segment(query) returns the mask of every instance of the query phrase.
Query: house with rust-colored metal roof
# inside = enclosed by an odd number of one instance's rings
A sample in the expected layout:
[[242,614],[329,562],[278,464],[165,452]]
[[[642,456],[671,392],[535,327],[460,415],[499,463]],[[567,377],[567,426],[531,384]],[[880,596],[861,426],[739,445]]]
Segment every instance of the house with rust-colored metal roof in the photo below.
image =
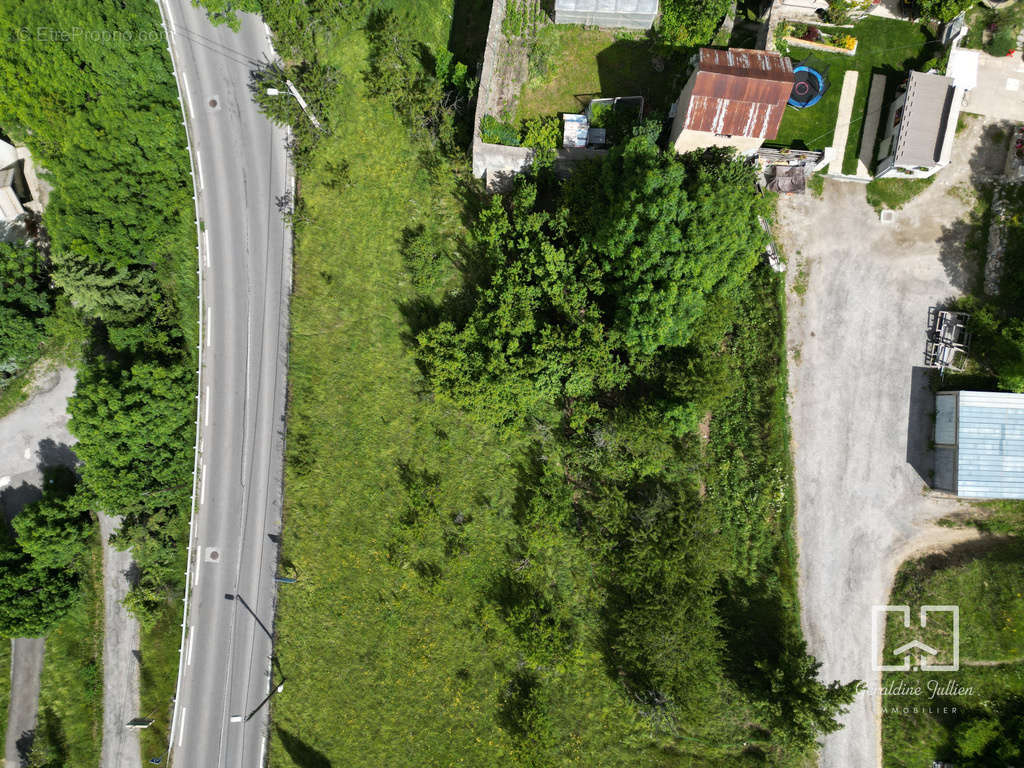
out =
[[777,53],[759,50],[701,48],[695,58],[695,67],[680,95],[672,128],[671,141],[677,152],[682,153],[709,146],[733,147],[742,153],[752,153],[766,140],[775,138],[794,85],[794,73],[790,59]]

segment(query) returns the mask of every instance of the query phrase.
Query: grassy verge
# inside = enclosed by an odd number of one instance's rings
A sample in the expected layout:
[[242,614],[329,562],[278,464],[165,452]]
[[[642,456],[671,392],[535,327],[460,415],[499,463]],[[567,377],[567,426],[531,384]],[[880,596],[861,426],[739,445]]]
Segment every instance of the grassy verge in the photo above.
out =
[[[958,765],[1009,765],[1022,757],[1019,738],[1024,708],[1024,637],[1019,630],[1024,623],[1024,599],[1020,596],[1024,579],[1024,542],[1016,538],[962,546],[950,556],[933,556],[905,564],[899,571],[890,603],[911,605],[958,605],[960,612],[960,669],[957,673],[889,672],[883,678],[883,690],[897,691],[921,687],[920,693],[883,695],[883,751],[885,768],[907,768],[930,764],[934,760],[953,762]],[[899,617],[892,616],[887,628],[886,648],[895,648],[908,639],[918,639],[940,650],[940,663],[949,663],[950,622],[940,614],[931,615],[928,628],[904,628]]]
[[870,182],[866,185],[866,201],[878,211],[887,208],[895,210],[901,208],[912,199],[921,193],[933,183],[935,176],[922,179],[877,179]]
[[47,635],[40,691],[39,718],[34,749],[44,750],[52,759],[64,760],[53,764],[83,766],[99,764],[102,738],[102,679],[103,611],[102,548],[98,533],[94,535],[87,562],[83,564],[82,590],[79,600],[68,614]]
[[[633,38],[612,30],[591,28],[577,25],[559,25],[549,24],[539,31],[529,58],[529,79],[524,85],[517,106],[517,117],[521,119],[553,115],[563,112],[579,113],[592,96],[644,96],[646,107],[666,113],[682,87],[685,68],[682,58],[666,60],[660,57],[651,42],[640,37]],[[654,67],[654,60],[661,62],[661,72]]]
[[180,601],[168,605],[152,627],[142,632],[140,645],[143,651],[140,663],[140,716],[151,718],[154,722],[149,728],[140,732],[140,750],[144,762],[166,754],[170,740],[170,722],[177,675],[182,610]]
[[893,86],[901,74],[935,55],[933,39],[925,27],[900,21],[870,17],[858,23],[848,32],[859,40],[856,56],[813,52],[795,48],[790,50],[791,57],[797,62],[813,53],[815,65],[820,65],[830,82],[830,89],[815,106],[802,110],[787,107],[777,138],[770,144],[820,150],[832,143],[844,75],[847,70],[856,70],[859,74],[844,154],[843,173],[854,173],[860,149],[866,107],[872,74],[881,73],[888,75]]
[[8,380],[3,389],[0,389],[0,418],[4,417],[18,408],[28,398],[25,389],[28,379],[26,372],[22,372]]
[[11,670],[11,641],[6,638],[0,638],[0,743],[4,742],[10,696]]

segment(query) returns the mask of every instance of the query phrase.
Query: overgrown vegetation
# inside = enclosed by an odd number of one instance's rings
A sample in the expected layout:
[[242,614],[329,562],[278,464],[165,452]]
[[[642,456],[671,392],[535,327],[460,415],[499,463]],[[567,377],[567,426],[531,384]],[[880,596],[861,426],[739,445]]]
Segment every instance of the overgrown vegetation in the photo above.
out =
[[[1018,629],[1024,621],[1024,602],[1019,595],[1024,578],[1024,543],[1019,538],[985,545],[963,545],[948,556],[933,556],[905,564],[899,572],[890,603],[912,605],[958,605],[960,610],[960,670],[954,675],[934,673],[937,685],[932,689],[924,673],[886,673],[882,686],[897,690],[920,686],[920,694],[883,695],[883,739],[886,768],[910,768],[941,760],[970,768],[1018,763],[1024,756],[1024,645]],[[931,614],[927,629],[906,629],[894,615],[887,626],[886,648],[896,648],[906,640],[918,639],[945,654],[937,663],[949,663],[949,622],[940,614]]]
[[968,32],[962,43],[966,48],[983,49],[994,56],[1005,56],[1016,47],[1016,36],[1024,26],[1024,6],[1018,3],[1013,3],[997,10],[981,4],[975,5],[967,14],[966,21]]
[[[0,73],[25,87],[5,90],[0,99],[0,126],[26,143],[38,163],[51,175],[54,191],[41,223],[48,237],[37,245],[38,255],[21,254],[20,264],[32,264],[34,279],[49,293],[59,288],[56,305],[64,327],[76,325],[87,339],[75,395],[68,405],[83,464],[81,482],[67,504],[68,514],[117,513],[126,517],[115,544],[133,547],[141,578],[132,602],[142,616],[178,595],[183,567],[183,544],[190,489],[197,307],[192,189],[177,94],[163,40],[151,33],[160,27],[157,6],[144,0],[75,4],[39,1],[6,3],[0,11],[0,28],[12,42],[0,52]],[[80,28],[108,31],[101,41],[89,35],[23,34],[24,30],[63,30],[70,13]],[[72,524],[45,545],[58,553],[77,536]],[[74,600],[69,593],[67,600],[49,602],[50,619],[56,619]]]
[[[790,765],[807,755],[851,690],[822,684],[800,636],[795,596],[780,283],[759,261],[762,241],[748,169],[718,156],[678,162],[640,138],[562,185],[543,169],[508,199],[483,200],[468,180],[461,151],[449,151],[363,76],[378,55],[372,29],[344,27],[318,39],[316,57],[350,85],[333,92],[328,108],[332,132],[297,150],[307,165],[297,226],[283,568],[301,578],[281,593],[276,648],[281,673],[294,682],[274,699],[271,765],[327,763],[374,766],[405,762],[412,747],[423,764],[546,765],[558,762],[599,766],[761,764]],[[430,19],[446,17],[448,7],[417,8],[415,37],[438,59],[446,38]],[[330,169],[345,167],[348,184],[332,185]]]
[[710,0],[706,2],[689,2],[685,0],[663,0],[660,6],[661,18],[658,31],[667,40],[673,43],[691,46],[708,44],[730,8],[730,0]]
[[100,761],[102,734],[103,690],[102,655],[104,625],[102,567],[102,547],[98,534],[93,530],[76,565],[82,576],[82,588],[69,612],[52,627],[47,636],[41,680],[37,727],[28,763],[29,768],[60,768],[73,765],[98,765]]

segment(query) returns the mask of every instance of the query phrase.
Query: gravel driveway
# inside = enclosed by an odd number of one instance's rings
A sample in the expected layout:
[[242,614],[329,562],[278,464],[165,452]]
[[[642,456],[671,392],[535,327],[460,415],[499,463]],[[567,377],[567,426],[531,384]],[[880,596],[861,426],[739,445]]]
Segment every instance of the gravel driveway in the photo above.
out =
[[[791,413],[798,507],[799,580],[803,623],[810,650],[822,663],[823,679],[861,679],[877,690],[881,675],[871,672],[871,605],[886,603],[896,569],[911,552],[951,542],[965,533],[938,528],[930,522],[957,509],[957,501],[925,495],[925,480],[929,477],[930,401],[927,377],[921,365],[927,307],[960,293],[973,274],[963,255],[964,220],[970,208],[969,184],[1001,166],[1005,153],[992,147],[992,127],[973,120],[956,141],[953,164],[942,171],[931,187],[897,214],[896,222],[885,225],[865,202],[863,185],[827,181],[823,197],[789,197],[780,202],[780,235],[789,260],[788,284]],[[879,700],[863,693],[845,718],[845,728],[825,740],[820,763],[827,768],[870,768],[880,763]]]

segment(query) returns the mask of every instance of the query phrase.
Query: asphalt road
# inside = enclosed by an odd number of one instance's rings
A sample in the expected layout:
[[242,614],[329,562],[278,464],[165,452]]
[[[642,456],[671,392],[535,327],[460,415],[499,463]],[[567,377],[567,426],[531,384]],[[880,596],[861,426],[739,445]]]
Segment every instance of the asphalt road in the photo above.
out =
[[287,352],[287,320],[290,285],[290,236],[275,202],[292,187],[283,131],[271,125],[258,111],[248,92],[248,75],[258,62],[274,58],[266,28],[258,18],[243,15],[240,31],[214,26],[187,0],[163,0],[180,92],[188,111],[200,217],[205,227],[199,243],[204,292],[200,429],[200,479],[194,535],[191,600],[171,736],[172,764],[184,768],[256,766],[264,763],[268,722],[266,700],[271,684],[272,631],[275,602],[276,535],[280,533]]

